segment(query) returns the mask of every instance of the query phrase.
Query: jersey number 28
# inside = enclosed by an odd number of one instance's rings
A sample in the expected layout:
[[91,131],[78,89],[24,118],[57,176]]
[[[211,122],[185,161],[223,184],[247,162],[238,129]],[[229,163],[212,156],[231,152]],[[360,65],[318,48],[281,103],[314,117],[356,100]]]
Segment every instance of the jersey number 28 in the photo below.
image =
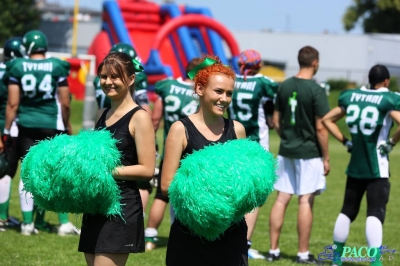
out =
[[350,133],[354,134],[358,134],[358,128],[363,135],[371,135],[375,130],[379,117],[379,113],[378,109],[374,106],[367,106],[361,109],[358,105],[349,105],[346,112],[347,113],[346,122],[349,128]]

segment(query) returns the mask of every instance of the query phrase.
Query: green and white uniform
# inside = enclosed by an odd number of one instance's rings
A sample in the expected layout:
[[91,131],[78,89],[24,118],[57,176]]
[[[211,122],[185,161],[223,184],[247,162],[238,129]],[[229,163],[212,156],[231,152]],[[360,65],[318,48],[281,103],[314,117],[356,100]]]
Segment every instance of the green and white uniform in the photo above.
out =
[[[1,134],[3,134],[4,127],[5,123],[5,115],[7,102],[8,96],[7,83],[8,85],[8,78],[5,77],[6,67],[7,66],[3,63],[0,63],[0,126]],[[4,81],[3,82],[3,78],[4,76]]]
[[265,149],[269,150],[269,130],[266,121],[266,117],[263,106],[268,101],[273,101],[277,90],[280,85],[268,77],[258,74],[254,76],[246,76],[246,81],[243,75],[236,75],[235,88],[232,98],[232,101],[229,107],[229,114],[230,118],[239,121],[245,128],[247,137],[255,141],[258,141]]
[[[140,72],[135,74],[135,88],[134,101],[140,106],[149,104],[147,93],[148,81],[147,76],[144,72]],[[96,100],[98,104],[99,109],[103,108],[107,108],[111,107],[111,101],[104,93],[101,88],[100,81],[100,77],[96,76],[93,82],[95,89]]]
[[62,119],[61,108],[57,95],[58,84],[64,82],[69,74],[70,64],[67,62],[57,58],[49,58],[37,60],[21,58],[17,58],[7,63],[7,73],[9,76],[9,82],[20,85],[21,98],[17,116],[17,124],[27,128],[39,128],[54,129],[64,131],[65,127]]
[[316,129],[315,125],[316,117],[323,117],[329,110],[329,106],[325,90],[324,90],[312,80],[302,79],[293,77],[286,80],[281,84],[276,97],[275,106],[275,110],[280,112],[281,118],[280,124],[281,138],[278,159],[279,168],[277,172],[279,177],[274,187],[276,190],[290,194],[302,195],[314,193],[318,193],[325,189],[326,181],[324,174],[324,167],[321,159],[322,155],[320,147],[318,142]]
[[177,79],[165,79],[160,81],[155,84],[155,91],[158,96],[162,98],[164,115],[164,135],[165,139],[168,133],[170,128],[173,123],[196,112],[199,105],[198,101],[194,99],[194,92],[192,83],[183,81],[181,77]]
[[346,111],[346,122],[349,128],[351,135],[353,144],[350,162],[347,169],[346,174],[351,177],[356,178],[389,178],[389,163],[387,155],[380,155],[378,147],[380,141],[384,141],[388,139],[390,130],[393,124],[390,114],[392,110],[400,111],[400,94],[391,92],[386,88],[382,88],[375,90],[370,90],[363,87],[361,89],[355,90],[347,90],[341,93],[337,104]]

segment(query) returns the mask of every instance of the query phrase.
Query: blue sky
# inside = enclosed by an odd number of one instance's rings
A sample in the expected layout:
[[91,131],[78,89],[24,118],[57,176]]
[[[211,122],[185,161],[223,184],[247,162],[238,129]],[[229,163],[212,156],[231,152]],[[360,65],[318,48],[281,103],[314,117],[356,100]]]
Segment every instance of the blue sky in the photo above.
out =
[[[243,1],[235,0],[174,0],[178,4],[184,4],[199,7],[208,7],[211,11],[215,19],[222,23],[229,29],[237,29],[252,30],[269,29],[278,32],[311,33],[322,33],[326,31],[330,33],[345,34],[341,20],[346,8],[352,4],[353,0],[247,0]],[[100,11],[103,0],[79,0],[80,6],[91,7]],[[48,0],[48,2],[55,2],[64,5],[73,5],[74,0]],[[353,34],[362,34],[361,26],[348,33]],[[161,0],[155,0],[156,3],[161,3]]]

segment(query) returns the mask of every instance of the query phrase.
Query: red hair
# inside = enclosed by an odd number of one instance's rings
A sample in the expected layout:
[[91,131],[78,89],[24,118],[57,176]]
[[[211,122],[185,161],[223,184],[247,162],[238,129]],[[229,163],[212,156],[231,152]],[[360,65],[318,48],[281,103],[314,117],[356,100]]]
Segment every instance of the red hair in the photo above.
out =
[[198,83],[199,84],[203,86],[207,86],[211,77],[215,75],[219,75],[221,74],[226,76],[232,79],[233,80],[235,80],[236,75],[232,68],[223,64],[222,63],[218,56],[210,55],[204,55],[200,63],[204,61],[207,57],[216,61],[217,62],[198,71],[198,72],[194,78],[193,80],[194,82],[194,88],[197,88]]

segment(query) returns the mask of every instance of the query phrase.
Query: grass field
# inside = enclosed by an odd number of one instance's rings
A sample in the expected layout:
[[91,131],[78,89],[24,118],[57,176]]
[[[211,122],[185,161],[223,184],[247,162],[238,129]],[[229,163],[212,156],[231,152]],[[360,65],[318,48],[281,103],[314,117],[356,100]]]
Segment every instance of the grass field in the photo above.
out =
[[[20,234],[19,230],[10,230],[6,232],[0,232],[0,266],[17,265],[85,265],[83,254],[77,252],[79,236],[60,237],[55,234],[42,233],[28,237]],[[314,209],[314,221],[310,247],[310,252],[317,256],[323,251],[325,246],[332,243],[332,234],[335,220],[341,208],[346,178],[344,172],[350,156],[342,145],[331,138],[330,144],[331,172],[327,178],[327,189],[322,195],[317,197]],[[383,244],[389,246],[389,248],[399,250],[400,246],[397,235],[400,231],[399,215],[400,193],[400,183],[397,179],[400,174],[400,165],[395,158],[399,158],[400,150],[398,146],[390,155],[392,160],[391,169],[392,177],[391,190],[384,230]],[[272,264],[276,265],[292,265],[297,252],[297,233],[296,228],[297,206],[297,198],[293,198],[287,211],[280,244],[283,259]],[[159,248],[151,252],[129,256],[128,265],[143,266],[155,266],[164,265],[167,240],[170,225],[168,212],[159,230]],[[253,247],[266,255],[269,249],[268,219],[271,207],[277,194],[273,193],[261,209],[258,221],[253,238]],[[366,204],[364,199],[358,218],[352,223],[350,236],[346,245],[360,247],[366,245],[365,230]],[[13,182],[13,186],[10,210],[11,215],[21,220],[21,214],[19,205],[18,188],[19,177],[18,173]],[[79,131],[81,125],[82,109],[82,103],[75,101],[73,105],[72,124],[75,133]],[[277,154],[279,139],[275,133],[271,132],[270,142],[272,153]],[[47,220],[54,224],[58,224],[57,215],[49,212],[45,215]],[[250,260],[249,266],[273,265],[265,261]],[[383,265],[400,265],[400,256],[389,262],[385,256],[386,260]],[[336,105],[338,93],[334,91],[330,96],[331,107]],[[70,215],[71,221],[79,226],[81,217],[74,215]],[[350,263],[345,265],[367,265],[362,263]],[[163,132],[159,131],[157,135],[161,137]]]

